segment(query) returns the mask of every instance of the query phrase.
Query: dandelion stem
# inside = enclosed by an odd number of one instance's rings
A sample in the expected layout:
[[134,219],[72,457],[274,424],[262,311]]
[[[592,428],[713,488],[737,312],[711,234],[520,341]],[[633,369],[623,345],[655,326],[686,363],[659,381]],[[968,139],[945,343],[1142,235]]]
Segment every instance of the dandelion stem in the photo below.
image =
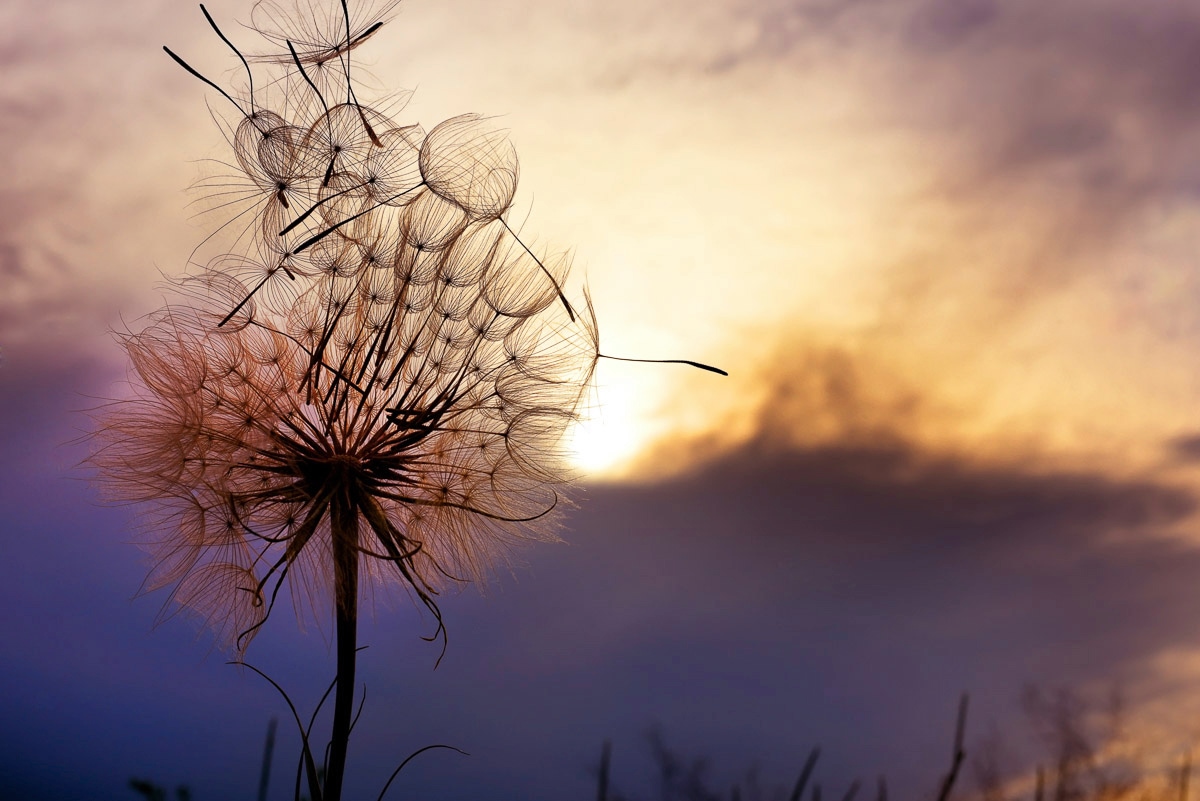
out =
[[324,801],[340,801],[348,743],[353,716],[356,654],[358,578],[358,529],[357,512],[348,486],[344,486],[332,502],[331,520],[335,582],[337,677],[332,733],[324,797]]

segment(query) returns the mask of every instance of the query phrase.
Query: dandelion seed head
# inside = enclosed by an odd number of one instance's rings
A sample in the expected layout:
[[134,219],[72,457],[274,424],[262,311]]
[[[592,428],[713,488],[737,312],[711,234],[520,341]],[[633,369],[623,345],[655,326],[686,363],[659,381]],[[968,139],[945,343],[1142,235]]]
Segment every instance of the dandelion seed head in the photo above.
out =
[[[399,122],[357,99],[349,53],[370,37],[397,3],[348,3],[349,20],[338,3],[263,0],[254,8],[253,21],[273,50],[253,61],[276,73],[263,90],[230,98],[243,115],[223,124],[237,173],[220,181],[228,249],[172,283],[172,301],[119,339],[130,361],[130,395],[102,410],[92,460],[111,498],[140,504],[152,566],[147,587],[169,589],[174,603],[199,615],[228,647],[241,653],[270,613],[275,594],[286,583],[302,617],[359,601],[354,594],[398,584],[439,616],[434,597],[446,585],[481,581],[523,541],[553,539],[571,477],[562,454],[563,440],[599,354],[593,314],[576,318],[560,292],[570,266],[565,258],[537,258],[503,220],[517,187],[517,159],[506,137],[475,115],[458,116],[430,130]],[[350,558],[361,581],[346,585],[344,559]]]

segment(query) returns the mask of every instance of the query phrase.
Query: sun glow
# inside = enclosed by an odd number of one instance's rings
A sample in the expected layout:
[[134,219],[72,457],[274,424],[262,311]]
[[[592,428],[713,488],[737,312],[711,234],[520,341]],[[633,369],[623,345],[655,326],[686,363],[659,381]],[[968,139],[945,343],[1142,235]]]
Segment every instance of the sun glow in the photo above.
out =
[[569,461],[588,479],[614,479],[627,474],[633,462],[653,438],[633,407],[633,387],[611,386],[602,391],[593,389],[579,420],[567,432],[567,448]]

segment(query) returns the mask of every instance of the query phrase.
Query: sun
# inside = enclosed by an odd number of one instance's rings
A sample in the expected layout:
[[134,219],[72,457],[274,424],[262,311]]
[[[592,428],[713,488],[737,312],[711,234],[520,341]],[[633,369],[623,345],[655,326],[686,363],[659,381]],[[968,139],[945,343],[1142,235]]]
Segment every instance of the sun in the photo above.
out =
[[600,390],[593,388],[580,413],[580,418],[566,433],[566,448],[569,461],[587,479],[605,480],[618,478],[628,473],[632,464],[650,440],[648,428],[634,409],[632,388],[609,385]]

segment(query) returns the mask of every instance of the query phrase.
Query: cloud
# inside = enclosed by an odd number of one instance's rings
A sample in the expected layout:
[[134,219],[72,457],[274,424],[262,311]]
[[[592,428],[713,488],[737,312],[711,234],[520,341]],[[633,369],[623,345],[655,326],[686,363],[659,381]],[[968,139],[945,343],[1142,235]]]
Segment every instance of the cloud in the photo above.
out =
[[0,147],[9,157],[4,187],[0,194],[0,343],[12,354],[58,359],[63,347],[94,356],[104,354],[103,331],[115,321],[119,307],[134,313],[145,307],[156,260],[167,264],[186,255],[182,190],[188,182],[183,146],[201,129],[204,111],[199,90],[191,98],[171,88],[187,81],[152,42],[163,35],[187,48],[203,34],[202,26],[180,24],[195,10],[172,4],[149,10],[120,3],[99,7],[66,4],[52,7],[20,0],[5,7],[0,59],[6,78],[0,90]]
[[[694,358],[733,367],[746,414],[771,390],[769,364],[799,340],[802,350],[840,349],[922,391],[926,423],[948,410],[972,446],[987,436],[999,447],[1013,439],[1076,456],[1104,452],[1112,463],[1159,456],[1160,442],[1193,426],[1198,390],[1185,364],[1200,343],[1200,316],[1191,300],[1200,289],[1190,248],[1199,213],[1200,104],[1192,100],[1200,14],[1179,4],[1134,9],[1120,2],[1005,3],[924,1],[779,2],[580,6],[581,27],[548,13],[537,21],[562,48],[562,68],[537,89],[555,142],[582,142],[555,173],[565,176],[553,202],[562,217],[547,229],[576,243],[592,264],[605,338],[614,352],[691,353]],[[659,383],[655,414],[644,411],[643,428],[696,429],[714,391],[668,378]],[[595,170],[580,152],[610,157],[617,170]],[[561,117],[587,119],[591,133],[554,121]],[[548,175],[536,188],[554,193],[556,176]],[[591,176],[621,175],[611,186]],[[496,75],[520,75],[517,63]]]
[[918,47],[955,47],[976,39],[983,35],[985,29],[996,20],[999,12],[996,4],[990,0],[968,0],[964,2],[953,2],[949,0],[938,0],[919,7],[912,16],[908,34],[911,42]]
[[[957,693],[973,694],[971,741],[993,719],[1020,726],[1016,700],[1025,682],[1085,688],[1125,678],[1133,698],[1157,677],[1155,661],[1192,641],[1200,551],[1174,537],[1180,526],[1192,526],[1198,499],[1192,491],[1152,477],[1116,478],[1099,471],[1060,469],[1028,462],[993,463],[930,451],[900,437],[858,437],[804,444],[781,440],[764,424],[761,435],[695,469],[654,483],[596,485],[589,492],[562,545],[530,552],[532,569],[463,617],[465,658],[494,666],[504,678],[487,691],[516,705],[530,687],[539,687],[572,718],[621,732],[658,718],[671,730],[687,732],[693,748],[719,755],[725,767],[756,757],[780,765],[819,741],[828,757],[824,774],[831,783],[881,771],[908,794],[929,789],[941,773]],[[943,708],[945,726],[931,726],[931,714]],[[489,704],[469,693],[464,706]]]
[[[517,707],[530,687],[544,687],[543,701],[609,735],[661,720],[669,730],[688,731],[692,749],[718,754],[726,767],[759,758],[778,765],[819,741],[828,756],[824,781],[837,782],[880,771],[907,794],[924,791],[941,775],[957,692],[973,694],[971,741],[992,722],[1023,732],[1017,701],[1025,683],[1090,689],[1122,681],[1136,709],[1169,677],[1161,666],[1194,641],[1193,611],[1200,602],[1200,551],[1193,544],[1200,494],[1164,473],[1116,471],[1099,462],[1070,466],[1032,451],[964,448],[962,438],[938,439],[936,401],[854,349],[793,345],[739,444],[702,441],[661,456],[679,469],[655,480],[592,486],[561,545],[529,552],[530,568],[480,606],[460,607],[467,661],[490,665],[506,677],[487,691]],[[488,709],[488,700],[469,694],[462,704]],[[945,727],[930,726],[930,715],[945,708]]]
[[1166,444],[1166,449],[1169,455],[1184,462],[1200,462],[1200,434],[1186,434],[1170,439]]
[[[622,53],[622,68],[646,81],[665,74],[691,74],[696,82],[711,81],[712,66],[759,77],[764,88],[781,81],[798,87],[818,80],[835,86],[848,110],[867,103],[874,114],[858,123],[922,137],[926,157],[935,154],[929,200],[952,191],[956,203],[1009,205],[995,223],[1016,226],[1037,214],[1050,214],[1057,224],[1054,239],[1067,253],[1096,254],[1143,221],[1145,208],[1171,198],[1190,203],[1197,170],[1193,146],[1200,137],[1200,92],[1191,78],[1200,62],[1200,13],[1179,3],[1133,8],[1121,2],[1078,0],[1049,4],[1028,0],[1000,4],[990,1],[906,0],[896,3],[775,0],[771,2],[725,3],[719,13],[689,15],[670,5],[653,21],[658,27],[679,26],[689,48],[672,53],[669,65],[655,52]],[[783,123],[787,109],[768,108],[756,124]],[[1035,280],[1042,271],[1023,273],[1022,278]]]

